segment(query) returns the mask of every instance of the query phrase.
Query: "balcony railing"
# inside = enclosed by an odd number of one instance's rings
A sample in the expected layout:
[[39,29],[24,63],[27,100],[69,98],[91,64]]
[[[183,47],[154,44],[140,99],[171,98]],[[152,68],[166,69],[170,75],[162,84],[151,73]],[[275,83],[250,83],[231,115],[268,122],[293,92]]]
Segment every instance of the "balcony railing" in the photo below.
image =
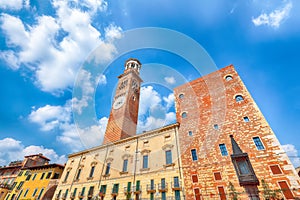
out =
[[147,187],[147,192],[150,193],[155,193],[156,191],[156,185],[154,184],[148,184]]
[[159,192],[164,192],[168,190],[168,184],[166,183],[164,184],[158,184],[158,188]]
[[73,194],[71,194],[70,197],[70,199],[75,199],[75,195]]
[[181,190],[182,188],[180,183],[178,182],[173,182],[171,183],[172,187],[172,190]]
[[137,194],[141,193],[142,188],[139,184],[138,186],[133,186],[132,189],[135,194]]

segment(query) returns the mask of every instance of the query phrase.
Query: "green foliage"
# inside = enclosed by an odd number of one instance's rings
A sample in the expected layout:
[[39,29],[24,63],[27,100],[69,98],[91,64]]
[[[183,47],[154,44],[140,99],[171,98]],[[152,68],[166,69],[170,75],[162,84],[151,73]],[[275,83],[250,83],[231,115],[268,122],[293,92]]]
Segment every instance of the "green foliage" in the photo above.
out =
[[230,182],[229,183],[229,195],[232,200],[238,200],[238,193],[235,188],[233,184]]
[[279,199],[278,194],[279,191],[280,193],[280,190],[271,190],[269,187],[268,183],[263,179],[261,181],[263,189],[263,196],[265,200],[274,200]]

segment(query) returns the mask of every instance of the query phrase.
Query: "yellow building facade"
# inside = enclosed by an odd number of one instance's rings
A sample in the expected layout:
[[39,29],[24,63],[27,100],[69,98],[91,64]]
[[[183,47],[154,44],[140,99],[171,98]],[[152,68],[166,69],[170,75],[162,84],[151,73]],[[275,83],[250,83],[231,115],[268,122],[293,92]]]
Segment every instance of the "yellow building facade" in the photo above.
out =
[[69,155],[68,161],[61,179],[54,195],[53,200],[64,199],[76,199],[76,200],[97,198],[102,199],[155,199],[159,198],[170,199],[180,198],[183,194],[181,184],[182,178],[180,166],[177,131],[178,129],[178,124],[174,124],[155,130],[151,131],[132,137],[118,141],[112,144],[107,144]]
[[6,195],[6,200],[32,200],[47,199],[51,199],[56,188],[59,178],[60,178],[64,168],[64,166],[56,164],[45,164],[45,165],[29,167],[25,168],[21,170],[18,176],[15,180],[15,185],[11,192]]

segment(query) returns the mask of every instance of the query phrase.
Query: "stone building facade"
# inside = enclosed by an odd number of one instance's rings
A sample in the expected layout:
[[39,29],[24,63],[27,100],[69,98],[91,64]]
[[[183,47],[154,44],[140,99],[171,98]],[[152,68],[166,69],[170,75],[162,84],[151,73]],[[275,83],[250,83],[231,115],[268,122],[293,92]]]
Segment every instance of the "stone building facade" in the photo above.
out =
[[69,155],[67,164],[54,196],[52,200],[77,199],[147,199],[178,200],[182,199],[193,200],[216,199],[270,199],[275,198],[294,199],[300,197],[300,180],[294,168],[279,142],[232,65],[226,67],[215,72],[180,86],[174,89],[176,115],[177,123],[135,136],[138,109],[140,85],[142,79],[138,76],[142,65],[135,59],[128,59],[125,64],[124,74],[120,76],[105,136],[103,145]]
[[69,155],[68,161],[64,172],[55,193],[53,200],[64,199],[91,199],[93,198],[106,199],[175,199],[175,195],[179,199],[183,196],[181,187],[182,177],[179,159],[178,136],[178,124],[173,124],[162,128],[117,141],[114,143],[107,144]]
[[[267,186],[272,190],[280,190],[277,195],[288,199],[292,199],[300,196],[299,185],[299,177],[296,176],[296,172],[288,157],[280,145],[278,140],[245,86],[232,65],[230,65],[213,73],[175,88],[174,93],[176,100],[176,111],[177,119],[180,124],[179,133],[179,137],[184,180],[184,185],[187,199],[209,199],[214,198],[227,199],[234,188],[242,199],[250,198],[257,199],[256,191],[249,192],[247,188],[256,187],[261,191],[260,196],[262,198],[262,193]],[[236,162],[231,155],[235,153],[233,148],[239,149],[240,154],[247,153],[249,162]],[[243,181],[244,174],[249,174],[254,179]],[[191,154],[195,154],[194,159]],[[255,172],[250,172],[252,168]]]

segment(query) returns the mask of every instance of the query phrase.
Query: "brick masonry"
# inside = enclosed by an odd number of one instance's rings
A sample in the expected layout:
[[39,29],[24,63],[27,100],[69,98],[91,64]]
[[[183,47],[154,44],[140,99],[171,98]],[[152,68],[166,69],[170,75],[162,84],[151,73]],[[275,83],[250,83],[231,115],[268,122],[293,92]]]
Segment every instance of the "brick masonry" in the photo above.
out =
[[[240,148],[249,155],[250,161],[260,182],[263,178],[271,189],[280,189],[278,182],[285,181],[291,189],[294,197],[300,197],[299,185],[300,181],[295,170],[286,154],[283,150],[278,140],[232,65],[230,65],[213,73],[175,88],[174,92],[176,104],[176,114],[177,120],[180,124],[179,133],[179,139],[186,197],[186,199],[195,199],[194,188],[200,188],[200,196],[204,199],[219,198],[218,187],[223,187],[227,196],[229,192],[229,182],[233,183],[234,186],[237,191],[243,193],[245,188],[240,187],[236,173],[230,157],[232,153],[232,149],[229,135],[233,135]],[[264,150],[258,150],[253,140],[253,137],[259,137],[264,146]],[[228,152],[228,156],[222,156],[220,151],[219,144],[225,144]],[[273,174],[269,166],[278,165],[282,172],[281,174]],[[198,157],[198,161],[192,161],[191,153],[191,149],[196,149]],[[221,172],[221,180],[215,180],[214,173]],[[235,97],[240,94],[244,100],[236,103]],[[192,175],[198,175],[198,182],[192,183]],[[248,117],[249,122],[244,122],[244,117]],[[258,190],[263,191],[261,183]],[[181,117],[185,111],[186,117]],[[192,136],[189,136],[189,131],[192,131]],[[226,76],[232,76],[231,80]],[[247,198],[241,194],[240,197]]]

